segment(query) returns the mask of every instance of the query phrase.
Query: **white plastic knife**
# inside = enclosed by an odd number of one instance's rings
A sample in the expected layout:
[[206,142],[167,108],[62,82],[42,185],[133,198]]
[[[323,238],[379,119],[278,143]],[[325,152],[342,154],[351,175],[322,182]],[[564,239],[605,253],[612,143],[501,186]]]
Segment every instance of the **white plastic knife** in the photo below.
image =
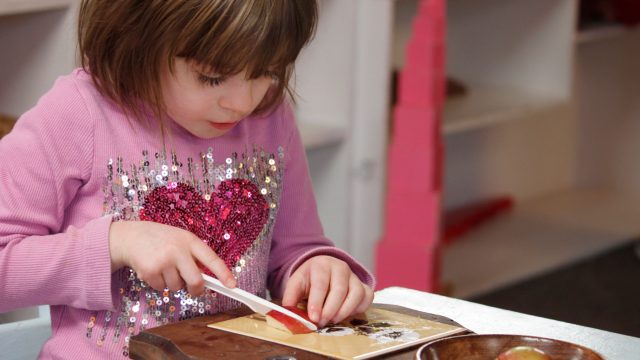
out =
[[283,307],[236,287],[232,289],[225,286],[217,279],[205,274],[202,274],[206,287],[218,293],[234,299],[244,304],[257,313],[264,315],[266,315],[269,311],[274,310],[297,320],[313,331],[318,330],[316,325],[291,311]]

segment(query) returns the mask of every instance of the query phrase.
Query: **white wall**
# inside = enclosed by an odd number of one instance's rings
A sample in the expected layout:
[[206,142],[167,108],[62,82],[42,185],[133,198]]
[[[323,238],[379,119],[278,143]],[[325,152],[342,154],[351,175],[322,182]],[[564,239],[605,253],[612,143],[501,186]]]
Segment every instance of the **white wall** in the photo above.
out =
[[16,116],[32,107],[40,96],[50,89],[55,79],[59,76],[70,72],[75,67],[75,26],[76,8],[73,6],[65,9],[21,14],[6,16],[0,16],[0,46],[2,50],[0,72],[0,111]]
[[389,107],[390,51],[393,14],[393,2],[389,0],[322,0],[320,22],[316,37],[309,47],[304,50],[297,65],[296,88],[301,97],[298,103],[297,112],[300,121],[334,125],[343,129],[345,136],[341,143],[308,152],[313,182],[321,219],[327,234],[340,247],[350,252],[371,269],[373,264],[373,245],[379,240],[382,230],[384,181],[385,173],[387,116]]
[[577,74],[576,95],[579,100],[578,116],[580,125],[579,164],[579,182],[581,186],[603,186],[631,194],[640,194],[640,163],[638,159],[640,154],[640,67],[640,30],[622,32],[617,36],[580,44],[577,53]]

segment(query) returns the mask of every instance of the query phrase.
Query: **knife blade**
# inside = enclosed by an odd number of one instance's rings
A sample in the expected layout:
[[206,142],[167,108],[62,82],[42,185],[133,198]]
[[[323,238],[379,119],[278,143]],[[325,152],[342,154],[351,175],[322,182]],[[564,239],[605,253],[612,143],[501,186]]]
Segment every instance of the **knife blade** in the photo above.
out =
[[201,274],[204,280],[205,286],[206,287],[218,293],[236,300],[244,304],[257,313],[264,315],[266,315],[269,311],[274,310],[295,319],[300,322],[312,331],[317,331],[317,326],[311,322],[285,308],[260,297],[239,288],[229,288],[225,286],[217,279],[205,274]]

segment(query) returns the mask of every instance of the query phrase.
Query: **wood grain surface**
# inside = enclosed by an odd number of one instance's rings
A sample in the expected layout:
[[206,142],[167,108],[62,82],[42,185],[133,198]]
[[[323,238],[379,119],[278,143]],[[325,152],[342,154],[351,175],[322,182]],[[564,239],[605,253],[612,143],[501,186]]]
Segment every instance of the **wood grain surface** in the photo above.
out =
[[[149,329],[131,338],[130,345],[130,357],[134,359],[234,359],[251,360],[256,359],[287,360],[297,359],[301,360],[328,359],[323,356],[297,349],[261,340],[206,327],[208,324],[250,314],[250,310],[244,307],[230,312],[186,320],[176,323]],[[397,306],[390,305],[374,304],[374,307],[398,312],[434,321],[461,326],[450,319]],[[422,344],[383,356],[377,357],[379,359],[407,360],[415,358],[416,351]]]

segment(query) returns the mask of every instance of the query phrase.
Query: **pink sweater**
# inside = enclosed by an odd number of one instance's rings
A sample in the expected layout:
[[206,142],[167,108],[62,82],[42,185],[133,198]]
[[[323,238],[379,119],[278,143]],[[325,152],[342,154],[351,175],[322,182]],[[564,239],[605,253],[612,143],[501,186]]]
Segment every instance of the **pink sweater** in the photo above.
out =
[[40,357],[85,359],[122,357],[128,355],[129,336],[154,325],[227,309],[238,304],[211,293],[195,299],[183,292],[155,292],[135,278],[128,268],[111,274],[108,235],[111,220],[157,220],[188,229],[202,238],[222,255],[237,277],[240,287],[263,296],[267,288],[273,297],[280,297],[291,271],[311,256],[326,254],[347,261],[362,281],[373,287],[374,281],[370,273],[346,253],[334,247],[324,235],[318,217],[304,150],[289,106],[283,105],[268,116],[247,118],[224,136],[210,140],[196,138],[172,122],[168,126],[172,135],[166,139],[166,148],[171,152],[163,156],[162,138],[153,117],[148,127],[127,120],[121,111],[98,93],[88,74],[79,69],[69,75],[61,77],[36,106],[21,117],[12,132],[0,142],[0,312],[41,304],[51,304],[52,335],[42,349]]

